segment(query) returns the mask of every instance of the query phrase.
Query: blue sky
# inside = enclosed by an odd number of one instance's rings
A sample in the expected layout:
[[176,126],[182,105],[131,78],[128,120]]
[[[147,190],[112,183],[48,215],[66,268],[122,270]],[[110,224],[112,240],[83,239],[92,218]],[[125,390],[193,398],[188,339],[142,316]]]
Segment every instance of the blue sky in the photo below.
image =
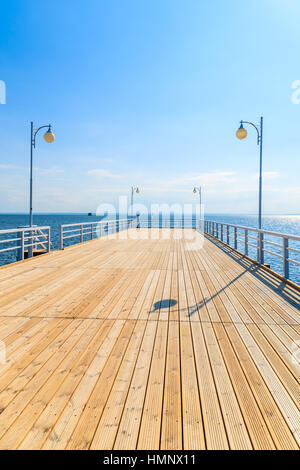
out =
[[258,149],[254,129],[249,129],[248,139],[241,142],[236,139],[235,132],[240,119],[258,122],[262,114],[265,120],[264,159],[264,193],[263,208],[265,213],[300,213],[299,153],[300,105],[292,103],[292,93],[300,95],[291,85],[300,78],[299,56],[300,46],[300,2],[296,0],[253,0],[249,2],[215,0],[210,2],[195,0],[70,0],[45,2],[13,0],[1,3],[0,28],[0,79],[6,83],[6,104],[0,104],[0,211],[28,211],[28,198],[30,120],[39,125],[52,123],[56,138],[55,144],[46,144],[39,134],[34,158],[34,211],[77,212],[94,211],[100,203],[116,203],[119,195],[129,194],[131,184],[140,186],[139,202],[148,205],[152,203],[189,203],[194,201],[193,185],[202,185],[206,212],[231,213],[257,213]]

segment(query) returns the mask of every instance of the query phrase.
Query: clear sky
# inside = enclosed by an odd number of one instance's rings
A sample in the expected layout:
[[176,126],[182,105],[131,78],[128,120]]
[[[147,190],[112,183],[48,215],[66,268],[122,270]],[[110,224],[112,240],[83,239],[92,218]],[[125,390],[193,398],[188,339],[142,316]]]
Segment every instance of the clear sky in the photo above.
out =
[[253,0],[246,2],[235,0],[86,0],[54,0],[47,2],[32,0],[1,1],[0,28],[0,78],[6,85],[6,104],[0,104],[0,211],[28,211],[30,120],[39,125],[52,123],[56,138],[53,144],[45,143],[40,133],[34,155],[34,211],[77,212],[94,211],[99,203],[116,203],[119,195],[129,194],[131,185],[139,185],[141,190],[138,201],[142,203],[188,203],[194,201],[193,185],[203,185],[206,212],[231,213],[257,213],[258,159],[255,130],[250,128],[247,140],[239,141],[234,136],[240,119],[258,122],[262,114],[265,120],[264,159],[264,193],[263,208],[265,213],[300,213],[300,165],[299,161],[300,105],[292,103],[293,82],[300,80],[300,0]]

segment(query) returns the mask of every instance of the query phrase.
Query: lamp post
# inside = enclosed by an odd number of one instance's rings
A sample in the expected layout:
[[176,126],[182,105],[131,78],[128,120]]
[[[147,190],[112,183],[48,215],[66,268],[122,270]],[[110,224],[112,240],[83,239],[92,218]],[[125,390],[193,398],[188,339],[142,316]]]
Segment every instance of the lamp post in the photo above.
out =
[[35,148],[36,142],[36,136],[39,131],[44,128],[48,128],[44,135],[44,140],[49,143],[52,143],[55,139],[55,135],[52,133],[51,124],[42,126],[37,129],[34,129],[34,125],[32,121],[31,124],[31,135],[30,158],[30,201],[29,222],[29,226],[32,227],[33,223],[32,201],[33,195],[33,177],[32,179],[33,173],[33,149]]
[[140,191],[138,187],[136,187],[132,186],[131,189],[131,218],[133,218],[133,201],[134,193],[140,194],[139,193]]
[[241,140],[245,139],[247,136],[247,131],[243,125],[248,124],[252,126],[256,129],[257,133],[257,144],[260,148],[260,152],[259,175],[259,203],[258,224],[258,228],[261,229],[262,227],[262,156],[263,134],[263,117],[261,117],[259,126],[254,124],[254,123],[246,121],[240,121],[240,126],[236,133],[236,137]]
[[202,214],[202,190],[201,186],[197,187],[194,187],[193,192],[195,195],[198,191],[199,195],[200,212],[200,226],[201,228]]

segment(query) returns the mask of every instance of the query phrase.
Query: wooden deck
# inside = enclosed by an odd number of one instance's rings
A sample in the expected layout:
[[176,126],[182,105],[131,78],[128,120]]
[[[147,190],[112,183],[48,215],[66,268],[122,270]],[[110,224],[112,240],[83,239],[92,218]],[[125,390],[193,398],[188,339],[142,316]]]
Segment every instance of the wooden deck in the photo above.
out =
[[300,332],[299,293],[230,249],[208,239],[201,248],[202,236],[191,230],[184,229],[185,238],[175,238],[183,232],[164,230],[156,231],[157,239],[147,239],[148,230],[129,231],[130,239],[122,239],[126,233],[99,239],[18,263],[0,269],[0,408],[0,449],[9,449],[298,449],[300,442],[300,417],[299,358]]

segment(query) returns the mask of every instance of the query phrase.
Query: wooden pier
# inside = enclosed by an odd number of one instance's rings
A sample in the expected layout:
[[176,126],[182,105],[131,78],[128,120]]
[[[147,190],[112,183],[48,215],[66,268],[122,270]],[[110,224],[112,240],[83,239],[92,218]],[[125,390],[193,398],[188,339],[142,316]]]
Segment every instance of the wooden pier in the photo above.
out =
[[300,367],[300,292],[229,248],[190,229],[170,230],[132,229],[0,268],[0,449],[298,449],[300,444]]

